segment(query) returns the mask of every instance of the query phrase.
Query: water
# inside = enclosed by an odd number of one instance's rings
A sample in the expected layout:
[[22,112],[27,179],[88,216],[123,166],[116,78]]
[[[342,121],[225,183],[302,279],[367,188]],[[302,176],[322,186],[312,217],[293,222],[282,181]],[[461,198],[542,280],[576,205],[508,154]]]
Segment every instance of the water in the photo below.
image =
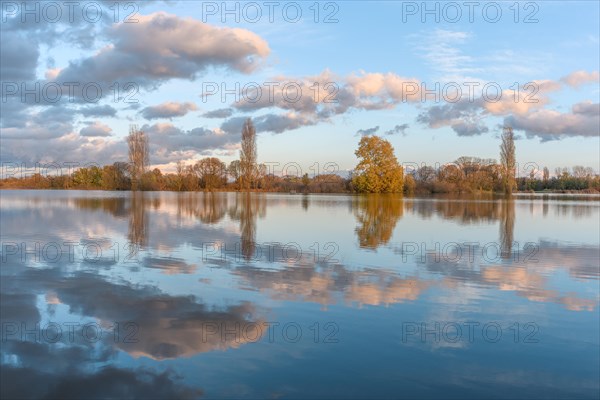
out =
[[2,191],[1,196],[1,243],[2,396],[62,398],[74,397],[241,398],[287,397],[318,398],[384,397],[413,398],[598,398],[600,372],[599,317],[600,203],[597,198],[570,196],[519,196],[510,201],[494,199],[416,199],[382,196],[371,197],[273,194],[132,193],[69,191]]

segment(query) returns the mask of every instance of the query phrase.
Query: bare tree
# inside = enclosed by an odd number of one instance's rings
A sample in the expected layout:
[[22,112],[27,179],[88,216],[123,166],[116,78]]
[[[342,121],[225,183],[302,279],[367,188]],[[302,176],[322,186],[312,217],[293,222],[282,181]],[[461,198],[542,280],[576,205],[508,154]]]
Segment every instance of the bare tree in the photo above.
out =
[[543,182],[546,183],[548,182],[550,174],[549,169],[546,167],[544,167],[543,170]]
[[211,190],[223,187],[227,181],[226,165],[217,158],[212,157],[199,160],[194,166],[194,169],[200,180],[201,187],[207,190]]
[[183,187],[184,180],[185,164],[180,160],[179,160],[176,165],[176,179],[177,191],[182,191]]
[[239,185],[239,181],[241,174],[240,160],[234,160],[229,164],[228,169],[227,171],[229,176],[233,179],[236,186]]
[[257,156],[256,141],[256,132],[252,121],[249,117],[245,122],[242,131],[242,141],[240,155],[240,169],[241,174],[240,178],[241,188],[246,190],[250,189],[252,183],[254,179]]
[[502,142],[500,149],[500,154],[502,170],[502,177],[503,187],[506,194],[512,194],[513,191],[516,185],[515,176],[515,169],[516,163],[515,152],[514,135],[512,127],[503,127]]
[[139,190],[141,178],[146,171],[147,166],[149,162],[149,146],[148,139],[144,132],[138,130],[137,125],[130,125],[129,135],[127,139],[129,150],[129,159],[131,174],[132,190]]

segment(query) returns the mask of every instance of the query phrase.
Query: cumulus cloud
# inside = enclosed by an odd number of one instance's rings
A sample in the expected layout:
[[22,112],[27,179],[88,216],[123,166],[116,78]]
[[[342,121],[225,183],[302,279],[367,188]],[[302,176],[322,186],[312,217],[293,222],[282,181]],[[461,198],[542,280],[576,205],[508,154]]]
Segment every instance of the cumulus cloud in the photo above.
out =
[[191,102],[180,103],[176,102],[166,102],[155,106],[147,107],[141,110],[141,113],[144,118],[149,120],[152,119],[157,119],[166,118],[171,119],[174,117],[182,116],[186,115],[189,111],[197,110],[197,106]]
[[[549,95],[564,88],[565,84],[564,78],[559,81],[553,80],[535,80],[520,86],[517,91],[505,90],[496,95],[491,92],[478,98],[470,99],[465,97],[456,102],[432,106],[418,115],[417,121],[435,129],[445,126],[449,126],[460,136],[470,136],[490,132],[485,122],[486,118],[490,116],[505,116],[505,123],[511,124],[518,121],[528,126],[524,121],[532,121],[541,116],[550,116],[555,115],[557,111],[551,111],[544,108],[550,103]],[[593,106],[583,103],[575,106],[589,113],[593,112]],[[567,130],[559,135],[580,135],[574,131]],[[588,126],[581,132],[589,132]],[[575,73],[568,75],[580,76]],[[540,125],[538,121],[534,125]]]
[[18,113],[18,118],[5,120],[3,115],[3,122],[2,139],[51,139],[56,138],[73,131],[72,123],[74,116],[74,111],[63,107],[51,107],[35,112],[26,112],[22,110]]
[[600,103],[593,103],[590,101],[578,103],[573,106],[572,110],[574,114],[580,114],[590,116],[596,116],[600,115]]
[[146,15],[139,15],[137,23],[118,23],[109,28],[106,35],[110,43],[92,56],[71,63],[59,73],[56,80],[63,81],[86,82],[96,82],[103,88],[107,88],[115,82],[133,82],[142,87],[155,87],[162,82],[173,78],[194,79],[209,67],[223,67],[244,73],[252,72],[270,52],[267,42],[257,35],[245,29],[212,26],[191,18],[183,18],[162,12]]
[[479,135],[489,131],[483,122],[483,117],[481,113],[481,100],[476,102],[471,102],[465,100],[455,103],[433,106],[418,115],[417,121],[431,128],[439,128],[445,126],[449,126],[460,136],[468,136]]
[[140,128],[149,136],[150,148],[150,161],[154,164],[161,164],[186,159],[192,158],[198,154],[210,154],[214,151],[226,149],[234,150],[240,142],[241,136],[241,131],[231,132],[225,132],[220,129],[213,130],[200,127],[194,128],[190,130],[185,130],[177,127],[170,123],[157,123],[152,125],[145,124]]
[[87,126],[80,130],[80,135],[87,137],[106,137],[112,135],[112,129],[108,126],[98,121],[92,122],[86,122]]
[[553,110],[542,109],[526,115],[513,115],[505,118],[504,124],[511,126],[516,130],[524,131],[528,137],[540,137],[542,141],[555,140],[565,136],[571,136],[594,137],[600,136],[600,113],[598,112],[600,105],[597,103],[586,102],[574,104],[570,113],[563,113]]
[[578,87],[588,83],[600,82],[600,76],[599,71],[593,71],[589,72],[582,70],[579,71],[576,71],[562,78],[561,77],[561,81],[568,85],[572,87]]
[[82,164],[89,163],[94,163],[102,165],[111,164],[117,161],[123,161],[127,159],[127,146],[124,140],[117,140],[104,137],[86,137],[72,132],[50,140],[42,140],[35,138],[28,138],[16,140],[4,140],[0,149],[0,159],[8,161],[20,161],[28,164],[41,163],[57,163],[74,162]]
[[[317,75],[297,78],[280,76],[269,79],[269,85],[242,91],[240,100],[230,106],[240,111],[250,112],[265,109],[279,109],[285,111],[284,115],[269,114],[257,118],[258,123],[263,122],[262,130],[279,133],[283,131],[330,121],[332,117],[354,110],[374,110],[391,109],[400,103],[420,101],[420,81],[414,78],[406,78],[393,73],[367,73],[363,71],[343,77],[338,76],[327,69]],[[223,123],[222,130],[239,121],[237,117]]]

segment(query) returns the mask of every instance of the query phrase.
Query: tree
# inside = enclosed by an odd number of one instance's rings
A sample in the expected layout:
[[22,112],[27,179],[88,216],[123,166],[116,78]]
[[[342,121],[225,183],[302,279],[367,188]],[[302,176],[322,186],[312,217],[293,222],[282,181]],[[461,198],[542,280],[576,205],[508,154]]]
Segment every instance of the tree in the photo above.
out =
[[127,175],[128,167],[127,163],[123,162],[116,162],[112,165],[108,165],[103,167],[101,175],[101,185],[104,190],[125,190],[129,189],[129,180]]
[[302,178],[302,182],[305,188],[305,191],[308,187],[310,182],[310,179],[307,173],[305,173]]
[[416,172],[416,180],[421,183],[423,184],[428,183],[430,183],[435,180],[436,176],[436,171],[433,167],[423,165],[425,166],[420,167]]
[[263,189],[265,188],[266,178],[265,180],[267,173],[267,167],[266,165],[261,163],[256,165],[255,164],[254,179],[258,188]]
[[414,194],[416,187],[416,182],[413,175],[409,174],[405,177],[404,182],[404,190],[405,194],[409,194],[410,195]]
[[176,187],[177,191],[183,191],[185,166],[184,164],[181,160],[177,162],[176,167]]
[[242,139],[240,155],[241,188],[246,190],[250,189],[254,179],[257,156],[256,141],[256,132],[252,121],[249,117],[245,122],[242,131]]
[[546,167],[544,167],[543,170],[543,180],[544,184],[548,184],[547,183],[549,179],[550,173],[548,168]]
[[139,190],[141,178],[146,171],[146,168],[149,162],[149,148],[148,139],[144,132],[138,130],[137,125],[131,125],[128,138],[127,139],[129,150],[129,160],[131,172],[132,190]]
[[236,185],[240,184],[239,183],[239,180],[241,176],[241,172],[240,161],[238,160],[234,160],[229,164],[228,168],[228,172],[229,176],[233,179]]
[[403,189],[403,169],[399,164],[394,154],[394,150],[390,142],[377,136],[363,136],[360,141],[358,149],[354,152],[360,161],[356,167],[353,176],[353,186],[358,192],[369,193],[401,193]]
[[516,164],[515,151],[514,136],[512,128],[507,126],[503,128],[502,141],[500,149],[500,153],[502,172],[502,179],[504,192],[511,195],[516,185],[515,176],[515,168]]
[[207,190],[211,190],[223,187],[226,182],[226,168],[225,164],[215,157],[203,158],[195,164],[194,169],[200,180],[201,187]]

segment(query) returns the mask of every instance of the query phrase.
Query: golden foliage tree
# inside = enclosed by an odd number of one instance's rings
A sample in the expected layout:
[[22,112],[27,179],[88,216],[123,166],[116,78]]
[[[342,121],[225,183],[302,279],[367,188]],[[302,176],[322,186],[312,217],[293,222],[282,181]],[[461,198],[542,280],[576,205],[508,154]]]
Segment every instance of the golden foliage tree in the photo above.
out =
[[394,154],[394,150],[390,142],[377,136],[365,136],[360,140],[359,147],[354,153],[360,160],[355,169],[352,181],[354,187],[358,192],[365,193],[401,193],[403,189],[403,169],[399,164]]

